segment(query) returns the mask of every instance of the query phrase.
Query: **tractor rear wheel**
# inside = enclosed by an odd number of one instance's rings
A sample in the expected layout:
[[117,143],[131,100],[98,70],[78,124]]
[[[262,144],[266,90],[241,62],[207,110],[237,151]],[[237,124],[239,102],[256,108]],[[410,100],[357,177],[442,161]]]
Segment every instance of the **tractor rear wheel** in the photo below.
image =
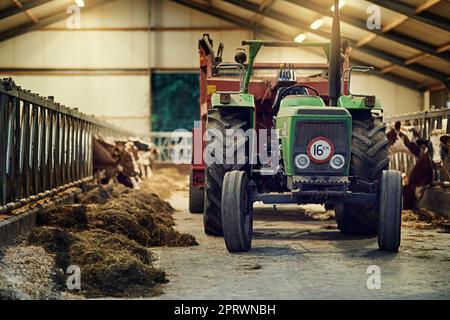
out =
[[250,250],[251,246],[253,231],[253,204],[249,195],[248,184],[249,183],[246,172],[242,171],[233,171],[225,174],[222,195],[221,218],[222,219],[223,233],[226,246],[229,252],[245,252]]
[[204,207],[204,191],[202,187],[198,187],[193,185],[193,173],[192,171],[190,175],[189,196],[189,209],[190,213],[196,214],[197,213],[203,213]]
[[[388,143],[385,131],[386,126],[377,120],[368,112],[354,116],[352,123],[352,152],[350,170],[350,175],[355,176],[360,180],[370,183],[381,180],[383,170],[387,170],[389,165],[388,150]],[[378,207],[374,205],[336,204],[335,208],[336,220],[339,228],[342,233],[352,235],[378,235],[378,222],[379,218]],[[370,192],[365,185],[357,185],[352,188],[352,192]]]
[[396,252],[400,246],[401,236],[401,225],[402,203],[402,178],[400,172],[393,170],[386,170],[388,171],[383,171],[383,173],[380,185],[380,201],[379,205],[380,215],[378,241],[379,249],[383,251]]
[[[220,137],[214,137],[219,140],[217,143],[221,143],[223,147],[223,163],[206,163],[205,184],[204,207],[204,229],[206,234],[216,236],[223,236],[221,216],[221,204],[223,180],[226,173],[235,170],[245,170],[248,161],[247,152],[247,144],[245,140],[233,141],[232,145],[226,147],[226,141],[220,141]],[[226,136],[226,130],[230,129],[235,130],[243,130],[244,132],[248,129],[250,121],[249,114],[249,110],[245,108],[227,108],[223,109],[213,109],[208,111],[207,125],[206,130],[215,130],[221,133],[224,140]],[[244,164],[239,164],[235,162],[228,164],[226,163],[227,151],[233,148],[235,157],[238,150],[244,146],[245,152],[246,159]],[[214,150],[210,154],[215,157]],[[214,142],[210,141],[207,145]]]

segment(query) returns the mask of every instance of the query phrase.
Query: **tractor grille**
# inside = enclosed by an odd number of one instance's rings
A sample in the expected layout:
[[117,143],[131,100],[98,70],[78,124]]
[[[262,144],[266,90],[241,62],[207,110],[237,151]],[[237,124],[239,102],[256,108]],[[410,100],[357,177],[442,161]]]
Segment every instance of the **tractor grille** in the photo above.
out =
[[319,175],[323,174],[330,175],[341,175],[345,174],[347,166],[349,162],[349,154],[350,156],[347,122],[343,121],[298,121],[296,127],[293,151],[293,157],[300,153],[306,154],[307,146],[311,140],[319,136],[325,137],[332,141],[335,148],[334,154],[339,154],[345,157],[346,164],[342,169],[338,170],[332,169],[327,161],[327,163],[319,164],[311,161],[309,167],[303,170],[295,168],[296,173],[304,175]]

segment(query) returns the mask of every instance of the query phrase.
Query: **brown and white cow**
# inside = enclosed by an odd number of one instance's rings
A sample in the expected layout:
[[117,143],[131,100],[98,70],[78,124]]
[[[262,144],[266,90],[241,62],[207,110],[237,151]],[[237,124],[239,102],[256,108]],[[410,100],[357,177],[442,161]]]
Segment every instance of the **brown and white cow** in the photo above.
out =
[[136,173],[134,168],[132,155],[127,151],[124,144],[107,142],[102,136],[97,136],[92,138],[93,156],[93,162],[94,172],[102,184],[108,184],[111,180],[121,183],[130,188],[137,188],[138,186],[135,180]]
[[423,192],[425,186],[426,186],[433,182],[434,172],[441,170],[448,172],[444,165],[445,161],[449,154],[450,142],[450,135],[446,134],[444,130],[434,130],[430,135],[428,140],[419,139],[418,143],[426,147],[426,151],[422,154],[416,164],[413,168],[409,176],[409,182],[403,187],[403,209],[414,209]]
[[392,155],[396,153],[403,152],[408,154],[413,157],[417,159],[419,158],[421,153],[421,149],[417,142],[419,138],[419,134],[417,130],[414,126],[402,126],[400,121],[397,121],[387,132],[387,136],[389,144],[389,154]]
[[144,141],[140,140],[132,140],[136,151],[136,163],[141,177],[145,179],[150,177],[153,175],[154,163],[156,158],[159,153],[158,148],[152,143],[148,143]]

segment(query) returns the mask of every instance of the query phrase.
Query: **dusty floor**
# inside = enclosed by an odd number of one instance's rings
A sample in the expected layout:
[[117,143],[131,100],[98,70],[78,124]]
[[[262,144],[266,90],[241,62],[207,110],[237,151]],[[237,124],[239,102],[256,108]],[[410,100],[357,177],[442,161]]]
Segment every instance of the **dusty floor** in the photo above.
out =
[[[174,213],[177,231],[194,235],[200,246],[178,248],[174,247],[150,248],[155,259],[153,266],[165,271],[170,282],[160,288],[163,294],[155,299],[450,299],[450,233],[442,228],[436,226],[436,218],[423,213],[420,221],[415,214],[405,212],[402,245],[398,254],[389,254],[378,251],[376,238],[355,238],[342,236],[336,229],[332,212],[324,212],[321,206],[279,206],[276,212],[269,206],[256,206],[255,211],[255,233],[252,252],[242,254],[229,254],[226,250],[222,238],[208,237],[203,234],[202,215],[193,215],[188,212],[188,193],[186,177],[165,169],[142,186],[145,191],[157,192],[161,198],[168,199],[172,206],[178,210]],[[60,291],[54,279],[58,271],[54,263],[54,256],[47,253],[40,247],[19,245],[0,250],[0,297],[12,299],[76,299],[81,297]],[[380,270],[381,289],[369,289],[367,284],[374,266]]]
[[[341,235],[336,229],[334,220],[321,221],[316,219],[326,219],[327,215],[320,214],[323,208],[315,206],[301,207],[291,206],[279,207],[275,213],[271,206],[260,206],[255,209],[255,232],[252,252],[242,254],[228,254],[221,238],[208,237],[203,234],[202,215],[192,215],[187,211],[188,200],[186,191],[177,191],[170,199],[172,206],[179,210],[175,215],[178,230],[195,236],[200,245],[188,248],[162,248],[155,251],[159,258],[160,267],[166,271],[170,282],[163,286],[164,294],[157,299],[450,299],[450,234],[436,228],[412,228],[409,223],[403,228],[401,248],[399,254],[389,254],[378,251],[376,238],[354,238]],[[372,265],[379,266],[381,289],[368,289],[367,280],[372,274],[367,273]]]

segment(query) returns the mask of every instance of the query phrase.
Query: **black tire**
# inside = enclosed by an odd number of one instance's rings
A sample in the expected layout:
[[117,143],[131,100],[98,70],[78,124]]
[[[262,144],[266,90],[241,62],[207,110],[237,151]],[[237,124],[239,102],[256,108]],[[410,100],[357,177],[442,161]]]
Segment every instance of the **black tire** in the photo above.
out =
[[[222,236],[221,208],[222,186],[225,173],[231,171],[245,169],[246,164],[221,164],[213,163],[211,164],[206,164],[205,181],[204,210],[204,229],[206,234],[214,236]],[[213,129],[218,130],[225,137],[226,129],[238,129],[247,130],[250,122],[248,109],[244,108],[227,108],[223,109],[213,109],[208,111],[207,125],[206,130]],[[224,159],[226,156],[226,150],[225,141],[218,141],[224,145],[223,152]],[[241,147],[240,142],[235,142],[234,149],[236,153],[237,147]],[[208,142],[208,144],[213,142]]]
[[194,214],[203,213],[204,207],[204,188],[202,187],[197,187],[193,185],[193,173],[192,171],[190,175],[189,196],[189,209],[190,213]]
[[229,252],[245,252],[251,249],[253,230],[253,214],[251,198],[248,188],[248,180],[246,172],[242,171],[233,171],[225,174],[222,193],[221,210],[221,215],[224,239],[227,248]]
[[400,172],[393,170],[383,171],[380,187],[380,194],[379,211],[380,215],[379,224],[379,230],[378,241],[379,249],[383,251],[393,252],[397,252],[401,241],[401,225],[402,203],[402,178]]
[[[383,170],[387,170],[389,165],[388,150],[388,142],[385,131],[386,127],[385,124],[381,123],[369,113],[354,115],[352,123],[352,153],[350,169],[350,175],[358,177],[360,180],[371,183],[376,181],[380,181]],[[335,209],[336,220],[339,228],[343,234],[356,235],[378,235],[378,221],[379,217],[377,205],[336,204]],[[369,192],[364,185],[357,185],[350,191],[357,192]]]

